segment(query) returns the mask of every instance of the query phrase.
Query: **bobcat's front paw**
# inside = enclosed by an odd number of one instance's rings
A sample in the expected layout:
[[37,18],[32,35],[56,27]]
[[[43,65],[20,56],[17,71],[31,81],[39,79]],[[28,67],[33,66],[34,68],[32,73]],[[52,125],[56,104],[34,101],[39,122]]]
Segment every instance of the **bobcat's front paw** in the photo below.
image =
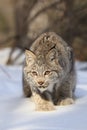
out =
[[39,111],[50,111],[55,110],[53,103],[50,101],[45,100],[42,98],[41,97],[41,96],[35,93],[33,93],[33,98],[35,103],[36,109],[34,110]]
[[55,109],[52,103],[50,102],[46,102],[43,104],[39,104],[37,105],[35,110],[38,111],[51,111],[55,110]]
[[74,104],[74,100],[71,98],[64,98],[66,99],[62,99],[58,104],[59,105],[67,105]]

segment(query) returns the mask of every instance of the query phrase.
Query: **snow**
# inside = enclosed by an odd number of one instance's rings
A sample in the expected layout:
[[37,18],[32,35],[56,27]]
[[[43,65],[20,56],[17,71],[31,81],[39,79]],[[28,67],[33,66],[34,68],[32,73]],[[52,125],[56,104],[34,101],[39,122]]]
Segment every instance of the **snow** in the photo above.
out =
[[[35,107],[34,103],[31,98],[24,98],[22,88],[22,66],[12,66],[0,65],[0,130],[87,130],[87,68],[87,63],[82,63],[78,62],[76,63],[77,79],[77,86],[75,94],[77,98],[75,102],[76,103],[72,105],[62,106],[55,106],[56,110],[48,112],[39,112],[35,111]],[[1,60],[0,63],[2,62]]]

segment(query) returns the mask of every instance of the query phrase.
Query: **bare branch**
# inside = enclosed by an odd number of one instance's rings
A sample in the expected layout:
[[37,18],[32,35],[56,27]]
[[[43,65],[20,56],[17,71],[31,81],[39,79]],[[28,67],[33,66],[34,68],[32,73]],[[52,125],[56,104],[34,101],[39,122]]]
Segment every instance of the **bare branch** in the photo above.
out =
[[55,6],[62,1],[58,1],[58,0],[57,1],[53,3],[50,5],[49,5],[38,12],[37,12],[35,16],[34,14],[34,17],[28,20],[29,24],[39,15],[43,12],[47,10],[48,9],[49,9],[54,6]]

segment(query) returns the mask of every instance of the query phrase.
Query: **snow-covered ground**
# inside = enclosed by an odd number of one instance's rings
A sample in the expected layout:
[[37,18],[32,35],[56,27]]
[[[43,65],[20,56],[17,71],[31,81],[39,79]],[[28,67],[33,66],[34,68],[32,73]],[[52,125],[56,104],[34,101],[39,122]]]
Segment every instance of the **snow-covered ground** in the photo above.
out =
[[[37,112],[33,109],[35,109],[35,106],[32,100],[32,99],[23,97],[22,86],[22,67],[20,66],[12,66],[0,65],[0,130],[87,130],[87,63],[81,63],[77,62],[76,64],[77,76],[77,88],[75,94],[76,92],[77,99],[75,103],[76,104],[65,106],[56,106],[56,110],[55,111],[45,112]],[[1,54],[0,57],[0,62],[1,64],[3,59],[1,60],[3,54]]]

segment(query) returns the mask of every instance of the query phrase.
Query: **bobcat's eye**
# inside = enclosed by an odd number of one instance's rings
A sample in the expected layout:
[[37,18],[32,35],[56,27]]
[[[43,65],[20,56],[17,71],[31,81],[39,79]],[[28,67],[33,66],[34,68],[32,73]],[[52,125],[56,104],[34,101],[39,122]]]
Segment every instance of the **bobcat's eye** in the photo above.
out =
[[32,74],[35,76],[37,76],[37,72],[36,71],[32,71]]
[[50,60],[53,61],[55,60],[55,57],[51,57]]
[[47,71],[43,74],[45,75],[49,75],[50,73],[50,71]]

